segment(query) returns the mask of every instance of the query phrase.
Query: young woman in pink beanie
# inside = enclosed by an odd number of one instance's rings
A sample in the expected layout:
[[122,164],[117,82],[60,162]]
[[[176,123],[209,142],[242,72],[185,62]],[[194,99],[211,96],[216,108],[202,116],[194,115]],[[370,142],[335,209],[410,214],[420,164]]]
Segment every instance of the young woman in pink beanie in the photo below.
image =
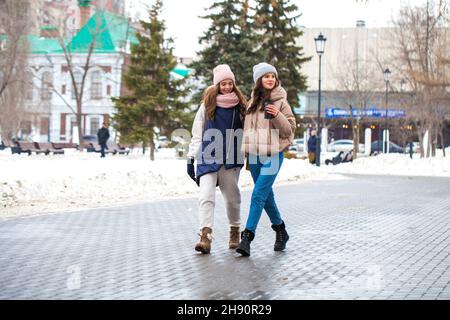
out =
[[[239,243],[240,227],[241,222],[240,217],[241,194],[238,185],[239,175],[245,159],[241,151],[243,120],[247,100],[235,84],[235,76],[228,65],[220,65],[213,69],[214,78],[213,85],[205,90],[202,103],[195,117],[192,132],[193,136],[189,148],[187,170],[188,174],[200,186],[199,207],[200,231],[200,241],[195,245],[195,250],[205,254],[210,253],[211,247],[216,187],[219,186],[225,202],[230,228],[229,249],[236,249]],[[194,165],[197,161],[196,171]]]

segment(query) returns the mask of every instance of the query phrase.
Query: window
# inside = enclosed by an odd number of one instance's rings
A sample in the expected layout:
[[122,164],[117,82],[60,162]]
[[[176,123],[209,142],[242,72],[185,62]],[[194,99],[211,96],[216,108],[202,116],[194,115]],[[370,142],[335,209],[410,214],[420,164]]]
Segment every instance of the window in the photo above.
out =
[[40,131],[41,135],[45,135],[49,133],[49,118],[47,117],[42,117],[40,120]]
[[100,71],[96,71],[91,74],[91,99],[101,99],[102,97],[102,84],[101,75]]
[[97,133],[100,127],[100,119],[98,118],[91,118],[90,123],[90,135],[97,135]]
[[66,85],[62,85],[62,90],[61,88],[62,94],[62,95],[66,95],[66,90],[67,92],[66,87]]
[[73,139],[74,128],[77,126],[77,122],[75,117],[71,117],[70,120],[70,129],[69,136],[73,137],[71,138]]
[[107,85],[107,96],[111,96],[111,85]]
[[42,76],[41,96],[41,98],[44,102],[45,101],[51,100],[52,96],[52,92],[53,78],[51,73],[49,72],[44,72]]
[[[78,94],[80,94],[81,87],[82,75],[80,72],[75,72],[74,75],[76,86],[76,87],[78,90]],[[75,100],[76,100],[75,89],[73,83],[72,84],[72,99]]]

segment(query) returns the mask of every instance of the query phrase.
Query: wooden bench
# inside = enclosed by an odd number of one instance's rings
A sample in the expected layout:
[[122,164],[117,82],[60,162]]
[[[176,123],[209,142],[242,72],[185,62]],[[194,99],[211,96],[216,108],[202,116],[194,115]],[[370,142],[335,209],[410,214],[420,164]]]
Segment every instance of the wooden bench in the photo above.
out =
[[[90,144],[93,151],[94,152],[100,153],[101,152],[101,148],[99,144],[94,142],[90,142],[89,144]],[[107,154],[111,154],[115,155],[117,153],[116,150],[106,149],[105,148],[105,153]]]
[[55,143],[52,143],[54,148],[57,149],[78,149],[78,145],[74,143],[68,142],[57,142],[59,143],[53,142]]
[[64,150],[55,148],[55,147],[52,142],[47,142],[45,143],[37,143],[39,148],[42,150],[47,150],[49,154],[51,151],[54,155],[59,154],[64,154]]
[[83,144],[83,149],[86,149],[87,152],[97,152],[91,142],[84,141]]
[[24,153],[28,153],[29,157],[34,151],[37,155],[38,154],[44,153],[46,155],[50,154],[49,153],[49,151],[40,149],[36,142],[27,142],[19,141],[18,140],[17,145],[19,149],[18,152],[19,154]]
[[115,143],[108,143],[107,145],[109,150],[111,150],[115,152],[114,154],[120,154],[129,155],[130,151],[127,149]]

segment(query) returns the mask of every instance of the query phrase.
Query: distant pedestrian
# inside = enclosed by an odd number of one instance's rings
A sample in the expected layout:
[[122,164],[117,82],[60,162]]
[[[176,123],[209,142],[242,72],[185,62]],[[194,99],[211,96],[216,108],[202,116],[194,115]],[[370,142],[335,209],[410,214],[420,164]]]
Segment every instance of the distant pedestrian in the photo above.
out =
[[313,130],[312,129],[310,138],[308,140],[308,157],[309,161],[311,164],[315,164],[316,160],[316,150],[317,138],[317,134],[316,130]]
[[101,158],[105,158],[105,149],[108,149],[107,144],[107,142],[110,137],[109,128],[108,130],[109,124],[106,122],[104,122],[102,128],[99,129],[97,134],[98,140],[98,142],[101,148]]
[[243,256],[250,256],[250,246],[255,237],[256,230],[263,211],[265,210],[269,217],[272,229],[276,232],[274,251],[281,251],[285,249],[289,236],[276,203],[273,186],[283,162],[284,157],[283,152],[292,144],[296,127],[296,122],[290,106],[287,100],[287,92],[281,87],[276,68],[268,63],[261,63],[253,67],[254,86],[251,100],[248,104],[245,118],[243,150],[248,156],[250,171],[255,185],[252,194],[250,208],[245,230],[241,233],[241,241],[236,251]]
[[[203,101],[196,115],[193,125],[192,132],[193,136],[189,148],[188,156],[187,173],[200,186],[199,204],[200,240],[195,246],[195,250],[204,254],[210,254],[214,219],[216,189],[218,185],[225,201],[225,205],[228,218],[230,236],[229,241],[229,249],[235,249],[239,243],[241,216],[240,218],[241,195],[238,183],[240,173],[244,163],[244,158],[241,152],[241,139],[229,138],[242,132],[246,100],[242,93],[236,85],[235,76],[228,65],[220,65],[213,69],[213,86],[208,87],[204,92]],[[215,139],[217,134],[221,135],[221,139]]]
[[413,141],[410,141],[409,146],[409,150],[410,158],[413,159],[413,154],[414,150],[413,145],[414,147]]

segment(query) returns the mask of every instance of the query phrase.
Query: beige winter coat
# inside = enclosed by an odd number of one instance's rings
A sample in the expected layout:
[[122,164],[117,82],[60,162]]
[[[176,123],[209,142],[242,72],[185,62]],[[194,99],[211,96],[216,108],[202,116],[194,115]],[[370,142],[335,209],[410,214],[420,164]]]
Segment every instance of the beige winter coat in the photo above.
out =
[[[285,90],[279,86],[272,91],[270,99],[275,107],[280,111],[274,119],[269,120],[264,118],[264,112],[259,106],[256,112],[246,115],[244,126],[244,136],[242,148],[243,152],[258,155],[270,155],[278,153],[285,150],[293,142],[296,126],[296,122],[290,106],[287,100],[287,94]],[[247,107],[248,108],[252,105],[252,98]]]

